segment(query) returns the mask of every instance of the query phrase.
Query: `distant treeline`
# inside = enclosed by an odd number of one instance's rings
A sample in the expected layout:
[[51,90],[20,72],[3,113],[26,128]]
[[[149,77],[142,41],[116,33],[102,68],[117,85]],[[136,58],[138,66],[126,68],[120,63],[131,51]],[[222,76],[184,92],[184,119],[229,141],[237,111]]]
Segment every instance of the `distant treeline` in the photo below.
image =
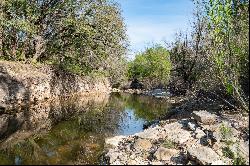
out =
[[[180,32],[176,34],[176,40],[171,43],[166,43],[168,50],[158,46],[146,49],[146,51],[137,55],[134,61],[130,62],[128,75],[130,79],[137,79],[142,82],[147,86],[154,87],[164,84],[169,86],[173,86],[177,89],[181,89],[194,91],[202,89],[214,94],[219,98],[225,101],[229,105],[233,107],[239,106],[245,110],[249,110],[249,25],[249,0],[194,0],[195,7],[191,33],[185,32]],[[231,100],[225,100],[226,96],[230,96]]]

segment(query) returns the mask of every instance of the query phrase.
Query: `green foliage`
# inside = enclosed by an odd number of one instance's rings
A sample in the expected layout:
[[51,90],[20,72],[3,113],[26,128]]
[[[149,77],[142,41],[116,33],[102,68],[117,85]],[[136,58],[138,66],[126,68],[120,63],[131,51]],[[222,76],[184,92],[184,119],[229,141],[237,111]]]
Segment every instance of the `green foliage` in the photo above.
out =
[[231,159],[235,158],[234,157],[234,151],[233,153],[227,145],[226,147],[222,148],[222,150],[223,156],[227,157]]
[[231,128],[227,126],[223,123],[220,125],[220,131],[222,138],[222,139],[226,140],[229,139],[232,134]]
[[1,59],[16,61],[23,61],[27,63],[33,62],[34,63],[39,62],[57,65],[78,74],[88,74],[95,70],[102,70],[107,71],[108,75],[113,82],[118,78],[116,75],[125,76],[125,71],[122,70],[124,60],[127,47],[127,39],[125,27],[119,6],[115,3],[108,0],[81,0],[77,1],[69,0],[57,0],[59,1],[49,0],[30,1],[22,0],[1,0],[0,5],[0,46],[1,50],[0,54]]
[[165,148],[174,149],[177,147],[177,144],[170,140],[166,139],[163,144],[163,145]]
[[177,90],[185,91],[197,88],[197,82],[203,78],[204,78],[204,71],[207,67],[207,62],[205,57],[206,49],[204,45],[206,38],[206,33],[207,27],[206,20],[204,17],[204,9],[199,0],[194,0],[195,5],[194,16],[192,24],[191,23],[192,28],[191,33],[183,32],[176,33],[176,37],[174,42],[172,44],[172,48],[170,49],[171,61],[173,65],[173,71],[171,74],[172,78],[171,83],[173,83],[173,88]]
[[225,88],[226,92],[234,97],[237,102],[246,110],[248,110],[249,92],[249,77],[248,73],[249,67],[249,61],[248,57],[249,53],[249,14],[248,9],[249,1],[233,0],[211,0],[206,4],[207,18],[209,26],[209,34],[210,38],[209,49],[210,59],[213,64],[212,65],[213,72],[216,77],[219,81]]
[[214,94],[229,107],[234,108],[241,108],[248,111],[249,109],[249,57],[249,14],[248,9],[249,1],[247,0],[194,0],[196,6],[194,14],[194,20],[191,35],[186,35],[178,34],[177,38],[173,44],[170,53],[173,66],[172,78],[171,83],[178,85],[177,83],[181,82],[180,89],[183,87],[194,90],[196,88],[204,89]]
[[239,151],[235,152],[232,151],[229,147],[230,146],[225,146],[227,147],[223,147],[222,150],[223,156],[227,157],[228,158],[232,159],[233,165],[246,165],[246,161],[245,160],[239,153]]
[[157,45],[151,48],[147,48],[145,52],[137,54],[134,61],[133,61],[129,63],[128,72],[128,77],[131,79],[137,79],[142,82],[144,83],[145,87],[150,88],[160,85],[166,85],[170,77],[170,75],[171,65],[169,52],[164,48],[161,46]]
[[198,78],[202,70],[200,70],[199,65],[201,65],[197,62],[198,58],[195,56],[194,51],[193,49],[192,51],[192,46],[187,45],[188,42],[187,39],[184,39],[184,41],[181,41],[181,34],[178,35],[179,39],[176,39],[175,44],[174,42],[173,47],[170,52],[171,57],[171,61],[173,64],[173,71],[175,71],[171,73],[174,77],[178,77],[182,80],[183,80],[185,88],[191,88]]
[[246,163],[245,159],[241,156],[239,155],[238,157],[234,158],[233,163],[233,165],[246,165]]

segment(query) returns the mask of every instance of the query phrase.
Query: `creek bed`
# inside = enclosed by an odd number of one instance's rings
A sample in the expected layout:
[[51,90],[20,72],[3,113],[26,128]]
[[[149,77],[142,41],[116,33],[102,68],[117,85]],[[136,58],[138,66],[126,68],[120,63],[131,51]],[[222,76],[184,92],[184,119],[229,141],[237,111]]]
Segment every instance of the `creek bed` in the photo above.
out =
[[[160,118],[167,113],[171,105],[163,99],[158,99],[148,96],[142,96],[123,93],[112,93],[105,102],[98,102],[97,105],[95,101],[89,102],[84,107],[77,105],[77,100],[75,100],[73,105],[71,101],[63,102],[59,107],[55,107],[53,104],[49,104],[45,107],[37,107],[38,111],[44,111],[38,109],[43,109],[50,110],[49,114],[52,114],[49,116],[53,121],[54,114],[57,112],[66,113],[71,112],[70,115],[64,116],[58,120],[50,124],[54,124],[45,132],[37,132],[28,138],[16,140],[12,142],[10,140],[8,146],[3,147],[1,143],[0,148],[0,164],[53,164],[100,164],[100,156],[102,155],[104,148],[105,138],[117,135],[129,135],[134,134],[143,130],[144,124]],[[53,109],[47,108],[48,107],[53,107]]]

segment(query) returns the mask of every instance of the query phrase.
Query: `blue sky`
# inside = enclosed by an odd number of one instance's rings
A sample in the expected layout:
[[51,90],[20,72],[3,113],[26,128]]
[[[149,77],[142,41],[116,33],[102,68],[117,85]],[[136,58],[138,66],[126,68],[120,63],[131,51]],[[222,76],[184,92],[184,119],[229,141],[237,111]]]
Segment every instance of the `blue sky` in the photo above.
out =
[[122,11],[122,16],[124,17],[127,28],[127,33],[129,37],[130,43],[130,49],[128,57],[133,58],[135,52],[142,51],[148,46],[152,45],[152,43],[158,43],[162,44],[166,41],[173,41],[175,33],[181,30],[185,31],[190,29],[190,21],[192,17],[193,4],[191,0],[114,0],[119,3],[120,3]]

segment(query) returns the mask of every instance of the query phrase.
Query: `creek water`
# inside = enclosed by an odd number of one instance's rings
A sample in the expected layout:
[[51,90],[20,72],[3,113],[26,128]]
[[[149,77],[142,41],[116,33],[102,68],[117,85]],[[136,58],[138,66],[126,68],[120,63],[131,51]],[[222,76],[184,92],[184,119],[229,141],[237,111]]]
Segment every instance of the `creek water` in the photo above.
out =
[[[56,106],[50,103],[46,108],[52,114],[45,121],[50,120],[50,127],[47,127],[47,130],[40,130],[37,132],[26,138],[20,138],[14,141],[9,141],[8,146],[4,146],[0,145],[0,164],[74,164],[100,164],[100,157],[103,153],[104,148],[105,138],[117,135],[129,135],[134,134],[143,130],[143,125],[154,120],[158,119],[167,113],[171,105],[163,100],[147,96],[143,96],[119,93],[113,93],[104,100],[106,101],[98,102],[92,101],[82,106],[78,100],[63,102]],[[55,114],[58,112],[64,113],[68,116],[61,116],[55,120]],[[39,112],[43,107],[32,107],[34,113],[34,109]],[[46,122],[41,122],[36,126],[41,126],[48,123]]]

